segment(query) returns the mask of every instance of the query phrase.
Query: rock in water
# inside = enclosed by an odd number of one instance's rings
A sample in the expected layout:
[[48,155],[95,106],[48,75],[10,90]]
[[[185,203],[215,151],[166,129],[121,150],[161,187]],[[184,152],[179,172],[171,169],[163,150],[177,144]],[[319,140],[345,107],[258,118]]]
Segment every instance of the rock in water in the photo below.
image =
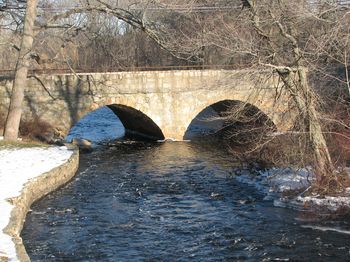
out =
[[80,149],[85,152],[89,152],[92,151],[92,142],[86,139],[76,138],[75,137],[72,141],[72,145],[73,144],[79,147],[79,149]]

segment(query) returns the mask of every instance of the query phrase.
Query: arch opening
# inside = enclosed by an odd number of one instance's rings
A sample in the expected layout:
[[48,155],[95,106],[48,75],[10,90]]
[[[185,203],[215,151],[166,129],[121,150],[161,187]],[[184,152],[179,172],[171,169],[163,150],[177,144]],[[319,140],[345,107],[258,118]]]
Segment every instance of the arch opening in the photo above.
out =
[[112,140],[124,137],[133,139],[152,140],[164,139],[163,133],[157,125],[147,116],[138,110],[124,105],[115,104],[102,107],[90,112],[80,119],[70,130],[66,138],[67,141],[71,141],[75,138],[82,139],[86,139],[96,143],[98,142]]
[[184,139],[199,139],[208,136],[213,136],[222,139],[230,140],[230,144],[241,145],[241,146],[255,144],[264,137],[271,133],[276,131],[277,129],[274,123],[267,115],[254,105],[237,100],[222,100],[206,107],[194,118],[188,127],[184,136]]
[[164,138],[163,133],[157,124],[149,117],[147,115],[136,109],[131,107],[119,104],[114,104],[108,106],[118,117],[122,123],[125,128],[125,135],[126,137],[146,139],[153,140],[163,140]]
[[125,136],[125,129],[119,118],[111,111],[108,107],[104,106],[88,113],[84,116],[70,129],[68,134],[65,139],[67,141],[71,141],[76,138],[79,139],[86,139],[95,143],[103,141],[112,140]]

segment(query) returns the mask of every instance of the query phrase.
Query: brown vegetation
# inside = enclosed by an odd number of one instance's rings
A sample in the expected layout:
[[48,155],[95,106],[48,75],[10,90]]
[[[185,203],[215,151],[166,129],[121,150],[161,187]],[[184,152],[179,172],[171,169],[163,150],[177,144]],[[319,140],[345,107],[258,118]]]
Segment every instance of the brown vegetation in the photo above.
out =
[[350,105],[346,104],[340,109],[335,108],[332,112],[336,112],[339,114],[331,116],[331,121],[327,122],[325,129],[327,132],[326,136],[328,145],[334,162],[336,166],[345,167],[350,165],[350,115],[349,106]]
[[[32,119],[34,120],[26,121],[21,121],[19,131],[19,137],[26,141],[30,141],[48,143],[53,143],[58,140],[63,139],[62,135],[59,131],[54,129],[52,126],[45,122],[38,119]],[[4,128],[5,118],[5,114],[4,114],[0,112],[0,131],[2,135],[2,131]]]
[[58,133],[54,131],[54,129],[50,125],[45,122],[38,120],[32,120],[30,121],[21,121],[20,127],[19,131],[21,136],[22,137],[26,139],[43,142],[50,143],[52,143],[57,137]]

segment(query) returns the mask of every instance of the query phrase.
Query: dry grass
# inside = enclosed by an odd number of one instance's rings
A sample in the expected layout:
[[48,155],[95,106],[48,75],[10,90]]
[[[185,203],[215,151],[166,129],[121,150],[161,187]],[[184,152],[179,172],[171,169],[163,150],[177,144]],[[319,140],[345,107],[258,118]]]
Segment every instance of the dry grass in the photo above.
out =
[[345,167],[347,166],[350,167],[350,131],[343,131],[345,130],[332,134],[327,135],[327,142],[331,156],[336,166]]
[[[43,121],[36,119],[31,119],[33,120],[21,121],[19,131],[19,135],[23,140],[28,142],[29,144],[35,142],[40,145],[42,143],[47,143],[51,141],[55,138],[57,138],[58,134],[56,134],[55,129],[49,124]],[[5,122],[5,114],[1,112],[0,113],[0,135],[4,134],[3,133]],[[1,143],[4,144],[4,142]]]
[[47,142],[52,139],[54,135],[53,128],[51,125],[45,122],[38,120],[31,120],[27,121],[21,121],[20,128],[20,136],[26,139],[32,140],[36,141]]
[[330,153],[334,162],[336,166],[350,166],[350,102],[343,100],[341,102],[335,101],[331,101],[329,105],[327,105],[327,111],[324,115],[323,128],[325,131],[325,136]]

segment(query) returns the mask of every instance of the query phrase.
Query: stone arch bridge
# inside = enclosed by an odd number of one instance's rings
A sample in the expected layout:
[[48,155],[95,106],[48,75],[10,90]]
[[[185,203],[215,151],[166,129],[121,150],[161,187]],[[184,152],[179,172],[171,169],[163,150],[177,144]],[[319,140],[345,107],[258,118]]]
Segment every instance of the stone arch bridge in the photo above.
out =
[[[108,72],[104,73],[55,74],[31,76],[28,80],[28,88],[25,94],[25,99],[23,119],[39,119],[46,122],[66,135],[70,128],[83,116],[91,111],[103,106],[109,106],[121,120],[127,132],[139,133],[156,139],[173,139],[182,140],[192,120],[204,109],[221,101],[231,100],[244,102],[261,110],[275,125],[277,130],[286,132],[293,124],[293,114],[289,109],[289,97],[283,91],[279,77],[271,72],[244,70],[175,70],[171,71]],[[9,103],[13,79],[9,77],[0,77],[0,112],[6,113]]]

